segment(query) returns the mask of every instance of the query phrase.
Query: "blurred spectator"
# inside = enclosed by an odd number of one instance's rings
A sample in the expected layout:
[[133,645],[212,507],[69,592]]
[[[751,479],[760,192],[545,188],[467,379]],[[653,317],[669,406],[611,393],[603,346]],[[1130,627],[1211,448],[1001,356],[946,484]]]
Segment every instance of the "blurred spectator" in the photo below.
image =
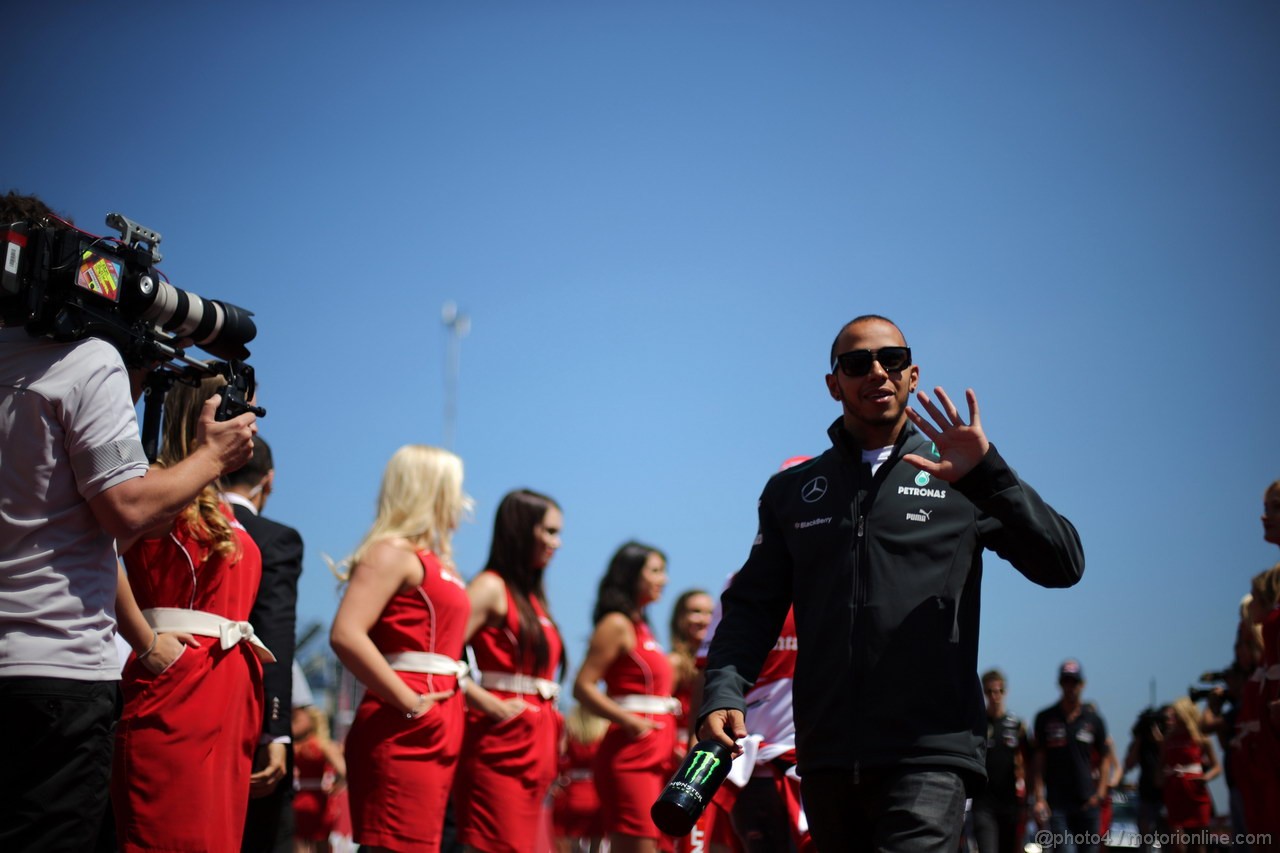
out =
[[986,702],[986,752],[987,786],[973,798],[972,809],[973,836],[981,853],[1018,853],[1023,847],[1025,821],[1024,806],[1026,795],[1026,766],[1030,751],[1026,727],[1022,720],[1008,711],[1006,706],[1007,682],[1001,670],[993,669],[982,675],[982,686]]
[[580,705],[574,705],[565,719],[566,746],[561,759],[561,772],[554,791],[553,824],[557,853],[597,853],[601,848],[604,836],[600,799],[595,785],[593,768],[599,743],[610,725],[608,721],[587,711]]
[[[1093,751],[1106,752],[1108,737],[1105,723],[1092,704],[1083,702],[1084,674],[1079,662],[1071,658],[1062,664],[1059,671],[1060,701],[1037,715],[1034,726],[1035,752],[1034,770],[1035,818],[1042,825],[1047,824],[1056,837],[1067,839],[1096,836],[1100,830],[1099,809],[1107,793],[1108,778],[1093,773]],[[1069,852],[1093,853],[1094,845],[1077,845],[1068,840],[1060,849]]]
[[331,740],[327,715],[313,705],[294,707],[292,712],[291,729],[294,749],[296,793],[291,804],[294,812],[293,829],[293,850],[297,853],[328,853],[330,835],[335,829],[335,814],[331,798],[345,786],[346,766],[341,747]]
[[1148,708],[1140,713],[1131,730],[1131,738],[1124,762],[1124,774],[1136,767],[1139,771],[1137,786],[1137,820],[1139,831],[1144,837],[1142,843],[1143,850],[1152,848],[1146,839],[1153,834],[1168,832],[1164,817],[1163,779],[1160,764],[1160,751],[1169,712],[1168,705],[1157,708]]

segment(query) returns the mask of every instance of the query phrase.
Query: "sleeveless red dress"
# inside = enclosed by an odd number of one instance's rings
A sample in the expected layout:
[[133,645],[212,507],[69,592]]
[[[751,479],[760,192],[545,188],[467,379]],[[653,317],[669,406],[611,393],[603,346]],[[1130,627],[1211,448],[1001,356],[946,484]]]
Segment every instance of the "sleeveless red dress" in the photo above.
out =
[[329,794],[322,789],[326,773],[330,768],[326,755],[315,737],[310,737],[296,745],[294,753],[294,769],[298,788],[295,792],[293,803],[295,838],[310,841],[327,841],[333,828],[332,816],[329,807]]
[[[462,741],[463,701],[459,692],[436,704],[419,718],[409,720],[400,709],[386,704],[373,691],[366,691],[345,742],[350,810],[355,840],[361,844],[406,852],[439,850],[446,804]],[[368,634],[382,654],[411,651],[437,653],[456,660],[462,657],[466,622],[471,608],[463,582],[451,574],[429,551],[417,552],[425,571],[421,586],[393,596]],[[397,675],[417,693],[431,693],[457,689],[456,677],[397,671]]]
[[[122,674],[123,714],[117,727],[111,787],[119,843],[122,851],[159,850],[213,851],[239,850],[248,803],[249,775],[262,724],[262,667],[251,645],[244,641],[224,650],[216,638],[200,636],[198,648],[188,647],[164,672],[154,676],[131,654]],[[207,611],[235,621],[247,620],[259,586],[262,559],[256,545],[225,506],[221,509],[234,529],[240,552],[231,556],[217,554],[197,543],[181,520],[164,537],[139,541],[124,556],[132,590],[140,608],[169,607]]]
[[[674,714],[639,714],[662,725],[635,740],[620,726],[611,724],[599,747],[594,768],[606,834],[616,834],[665,840],[650,818],[650,809],[675,767],[676,718]],[[644,621],[633,622],[636,635],[635,647],[615,660],[604,677],[609,696],[615,700],[629,694],[671,697],[672,674],[669,660]]]
[[583,743],[570,737],[567,741],[566,751],[561,760],[561,788],[554,802],[553,823],[556,837],[579,838],[604,838],[600,799],[595,784],[593,768],[598,748],[598,742]]
[[[468,709],[462,752],[455,781],[454,804],[460,842],[486,853],[531,853],[548,818],[544,801],[557,774],[561,719],[551,698],[484,687],[503,700],[519,696],[528,706],[513,718],[498,723],[478,709]],[[479,672],[514,674],[552,680],[561,658],[562,640],[538,601],[530,600],[548,643],[547,663],[538,670],[532,649],[520,647],[518,612],[510,590],[506,592],[507,614],[502,625],[479,629],[470,641]]]
[[1203,761],[1203,747],[1185,732],[1170,733],[1163,744],[1165,775],[1163,787],[1163,797],[1167,813],[1167,820],[1170,828],[1192,830],[1207,827],[1212,817],[1212,799],[1203,778],[1203,770],[1192,770]]

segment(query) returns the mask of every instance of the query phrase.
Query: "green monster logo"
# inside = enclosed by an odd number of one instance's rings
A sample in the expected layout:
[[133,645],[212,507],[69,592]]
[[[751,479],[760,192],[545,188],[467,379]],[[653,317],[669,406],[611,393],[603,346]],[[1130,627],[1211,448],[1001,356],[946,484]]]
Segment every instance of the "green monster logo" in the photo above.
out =
[[694,754],[685,775],[687,780],[693,785],[705,785],[711,778],[715,770],[722,761],[712,753],[704,750],[698,750]]

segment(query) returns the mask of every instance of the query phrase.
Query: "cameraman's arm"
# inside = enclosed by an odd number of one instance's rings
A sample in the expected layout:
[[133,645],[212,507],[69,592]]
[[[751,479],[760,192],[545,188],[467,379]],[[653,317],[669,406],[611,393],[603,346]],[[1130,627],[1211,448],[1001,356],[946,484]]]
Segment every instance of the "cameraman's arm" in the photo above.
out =
[[188,457],[167,468],[151,467],[144,476],[126,480],[102,491],[88,501],[100,525],[118,541],[120,550],[124,551],[137,539],[149,533],[165,529],[179,512],[196,498],[203,488],[227,473],[245,465],[252,455],[252,436],[256,432],[255,415],[247,413],[225,422],[214,421],[214,415],[222,396],[216,395],[206,401],[197,430],[195,448]]

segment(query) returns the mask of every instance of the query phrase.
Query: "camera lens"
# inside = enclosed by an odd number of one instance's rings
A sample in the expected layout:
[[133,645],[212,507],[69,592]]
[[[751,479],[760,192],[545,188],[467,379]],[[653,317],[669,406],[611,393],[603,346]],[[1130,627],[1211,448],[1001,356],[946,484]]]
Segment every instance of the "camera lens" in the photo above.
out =
[[226,359],[244,359],[250,356],[246,344],[256,336],[256,327],[251,319],[252,312],[229,303],[205,299],[161,281],[155,289],[152,301],[140,314],[143,319],[150,321],[179,338],[190,338],[198,346],[216,357]]

